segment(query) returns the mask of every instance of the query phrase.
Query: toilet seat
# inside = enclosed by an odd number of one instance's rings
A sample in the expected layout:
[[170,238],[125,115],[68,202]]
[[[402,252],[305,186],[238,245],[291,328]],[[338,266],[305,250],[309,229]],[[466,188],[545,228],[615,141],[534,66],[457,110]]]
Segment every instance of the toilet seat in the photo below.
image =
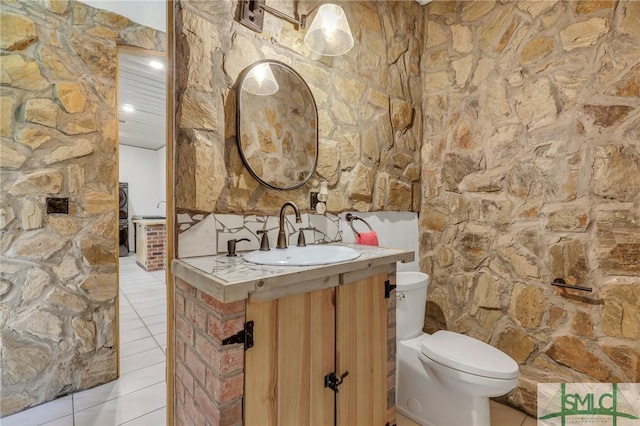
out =
[[423,336],[420,351],[427,357],[438,363],[450,368],[471,374],[490,378],[503,379],[516,379],[519,375],[518,364],[510,357],[499,350],[474,338],[457,333],[441,330],[431,335]]

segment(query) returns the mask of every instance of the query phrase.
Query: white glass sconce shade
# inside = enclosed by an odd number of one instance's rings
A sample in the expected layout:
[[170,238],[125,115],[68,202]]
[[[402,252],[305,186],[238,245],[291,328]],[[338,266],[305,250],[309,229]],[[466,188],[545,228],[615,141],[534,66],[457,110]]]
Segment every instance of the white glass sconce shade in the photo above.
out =
[[351,50],[354,44],[354,40],[345,14],[343,10],[339,5],[331,4],[324,4],[320,6],[316,15],[304,38],[305,45],[313,52],[325,56],[336,56],[344,54]]
[[279,86],[268,63],[264,63],[256,66],[247,74],[242,84],[242,88],[248,92],[256,95],[265,96],[273,94],[279,90]]

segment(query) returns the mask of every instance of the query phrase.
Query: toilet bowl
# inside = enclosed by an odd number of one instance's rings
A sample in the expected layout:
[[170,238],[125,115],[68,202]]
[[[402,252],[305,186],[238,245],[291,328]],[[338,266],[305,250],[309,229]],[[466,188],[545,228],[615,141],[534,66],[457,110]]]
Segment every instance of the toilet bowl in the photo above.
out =
[[503,395],[516,387],[519,379],[519,370],[516,362],[498,349],[471,337],[448,331],[439,331],[431,335],[422,332],[426,302],[428,275],[418,272],[397,272],[396,277],[397,370],[396,379],[396,405],[398,412],[425,426],[490,426],[489,397]]

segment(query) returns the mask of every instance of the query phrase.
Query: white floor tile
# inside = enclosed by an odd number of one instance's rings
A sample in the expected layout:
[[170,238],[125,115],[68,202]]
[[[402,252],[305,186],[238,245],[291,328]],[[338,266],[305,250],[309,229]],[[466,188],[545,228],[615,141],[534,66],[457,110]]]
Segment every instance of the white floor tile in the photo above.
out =
[[162,408],[130,421],[123,424],[123,426],[158,426],[166,424],[166,407]]
[[119,315],[120,319],[120,323],[121,323],[137,319],[140,319],[137,313],[135,312],[130,312],[122,314]]
[[131,306],[135,308],[140,303],[156,302],[159,301],[166,303],[166,292],[164,291],[151,290],[136,297],[130,297]]
[[166,312],[161,314],[154,315],[150,316],[142,317],[142,321],[148,326],[160,323],[165,323],[166,325],[167,317]]
[[147,326],[148,329],[153,336],[165,333],[166,335],[167,330],[167,326],[166,321],[158,323]]
[[155,348],[150,350],[138,353],[137,354],[121,358],[120,365],[120,369],[121,375],[125,375],[137,370],[162,362],[166,361],[166,356],[162,350],[158,348]]
[[68,395],[32,408],[16,414],[2,418],[0,421],[1,426],[23,426],[38,425],[73,414],[72,396]]
[[158,347],[156,342],[151,336],[146,338],[127,343],[121,344],[120,355],[122,357],[133,355],[142,352],[153,349]]
[[154,307],[138,309],[136,306],[136,311],[138,315],[142,318],[143,318],[159,314],[166,314],[166,306],[156,306]]
[[120,321],[120,326],[119,328],[120,332],[141,328],[145,327],[145,326],[141,319],[136,315],[136,318],[132,320],[126,321]]
[[51,422],[43,423],[42,426],[74,426],[74,420],[73,415],[69,415],[52,421]]
[[165,292],[166,290],[162,284],[157,281],[152,279],[152,281],[146,282],[135,282],[131,284],[125,284],[121,286],[121,290],[130,302],[132,297],[147,295],[149,291],[154,291]]
[[166,288],[161,284],[157,282],[152,283],[143,283],[137,284],[133,287],[127,292],[125,292],[125,295],[132,305],[136,301],[143,301],[146,299],[150,300],[150,299],[161,296],[166,295]]
[[77,411],[74,415],[76,425],[118,425],[133,420],[151,412],[158,410],[166,406],[165,383],[163,382],[142,389],[130,394],[126,397],[114,399],[81,411]]
[[[160,307],[165,308],[167,303],[166,301],[166,297],[161,297],[163,298],[159,298],[145,301],[136,302],[135,306],[135,310],[138,311],[142,309]],[[134,309],[133,307],[132,305],[132,309]]]
[[163,334],[154,335],[153,337],[156,341],[160,347],[165,348],[167,344],[167,334],[165,333],[161,333]]
[[123,399],[133,398],[135,392],[149,387],[156,384],[160,383],[164,386],[166,372],[165,371],[165,363],[163,362],[145,368],[139,369],[128,374],[121,376],[118,380],[84,391],[73,394],[73,404],[75,412],[78,412],[114,399],[126,396]]
[[146,338],[151,336],[151,334],[145,326],[141,328],[137,328],[132,330],[124,331],[120,331],[120,345],[127,343]]

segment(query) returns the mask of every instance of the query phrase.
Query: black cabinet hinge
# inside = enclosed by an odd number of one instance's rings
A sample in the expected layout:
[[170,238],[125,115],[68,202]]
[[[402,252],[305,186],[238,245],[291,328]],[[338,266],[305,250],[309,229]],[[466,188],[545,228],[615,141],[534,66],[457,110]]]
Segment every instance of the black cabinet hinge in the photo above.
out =
[[222,340],[222,345],[228,345],[242,343],[244,344],[244,349],[245,351],[253,347],[254,345],[253,331],[254,327],[254,321],[249,321],[244,324],[244,329],[233,335],[229,337]]
[[392,291],[398,287],[394,284],[392,285],[389,280],[386,280],[385,283],[385,299],[388,299],[390,296],[391,291]]

